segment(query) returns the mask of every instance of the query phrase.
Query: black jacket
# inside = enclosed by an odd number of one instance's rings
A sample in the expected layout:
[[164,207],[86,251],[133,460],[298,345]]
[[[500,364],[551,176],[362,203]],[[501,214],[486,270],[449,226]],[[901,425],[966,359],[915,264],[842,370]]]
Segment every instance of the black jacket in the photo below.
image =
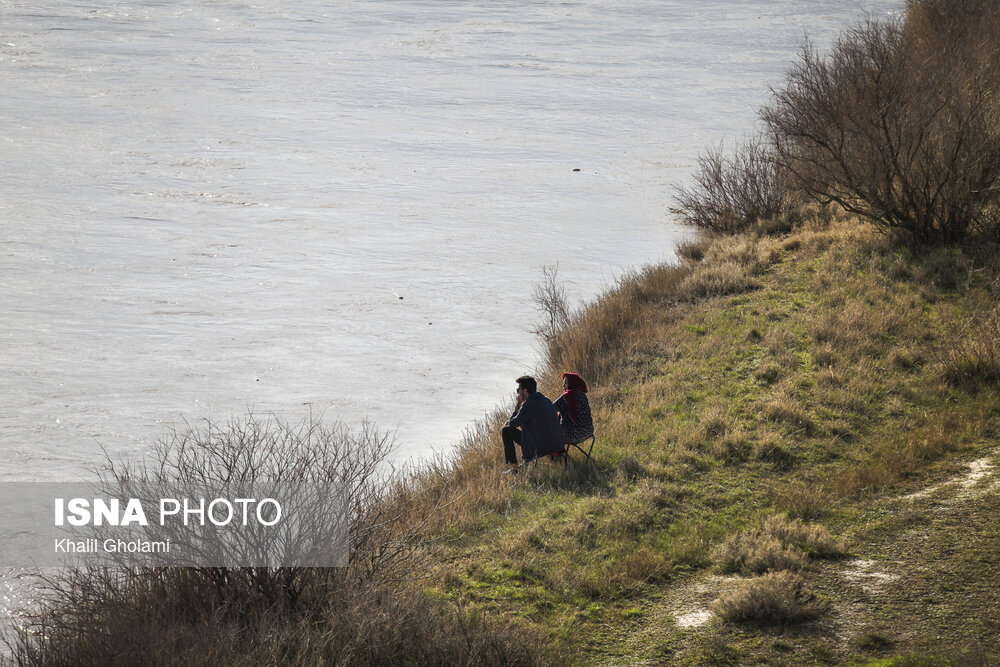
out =
[[521,446],[524,457],[527,461],[537,456],[542,456],[563,450],[563,432],[555,409],[551,401],[539,391],[528,396],[526,400],[508,421],[508,426],[521,428]]

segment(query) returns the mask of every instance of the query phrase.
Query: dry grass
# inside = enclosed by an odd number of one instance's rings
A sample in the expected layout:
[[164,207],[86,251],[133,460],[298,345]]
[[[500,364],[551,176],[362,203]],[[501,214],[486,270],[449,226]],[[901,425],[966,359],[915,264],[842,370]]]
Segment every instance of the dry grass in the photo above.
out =
[[682,292],[690,298],[696,299],[742,293],[756,288],[759,284],[754,278],[754,272],[750,267],[734,262],[728,262],[721,264],[710,264],[692,273],[684,282],[681,287]]
[[798,575],[791,572],[783,571],[764,575],[747,580],[733,592],[722,597],[712,607],[713,611],[726,621],[737,622],[754,622],[764,624],[795,624],[815,619],[827,610],[828,605],[806,591],[804,587],[804,580]]
[[[576,314],[570,325],[549,341],[548,359],[550,368],[573,369],[595,384],[600,384],[618,367],[622,358],[637,352],[642,343],[653,337],[666,317],[672,317],[675,313],[664,309],[663,305],[683,298],[685,292],[681,287],[692,272],[690,266],[653,266],[638,274],[629,274],[620,279],[619,284],[599,300]],[[553,378],[558,377],[553,370],[547,382],[554,384]]]
[[885,354],[893,338],[899,335],[905,325],[899,313],[884,307],[885,302],[873,299],[874,303],[848,301],[838,310],[825,313],[811,325],[811,334],[816,342],[822,344],[827,343],[837,353],[855,358],[867,356],[871,357]]
[[806,565],[807,557],[802,551],[774,537],[758,534],[750,536],[743,534],[729,539],[715,555],[723,572],[739,572],[747,574],[759,574],[767,572],[787,570],[799,570]]
[[946,434],[939,431],[928,434],[921,431],[906,435],[906,439],[902,443],[880,449],[875,456],[848,466],[831,479],[830,488],[837,497],[868,497],[878,494],[912,476],[943,456],[962,449],[954,434]]
[[810,484],[802,482],[797,482],[774,489],[773,495],[775,507],[792,517],[807,521],[811,519],[819,518],[828,513],[831,505],[831,499],[829,493],[818,484]]
[[944,378],[951,385],[975,390],[980,386],[1000,386],[1000,306],[994,302],[969,309],[973,315],[957,329],[957,334],[953,336],[953,340],[958,339],[956,343],[938,352]]
[[801,405],[799,401],[788,393],[779,390],[764,407],[763,414],[765,418],[774,422],[785,424],[790,428],[810,434],[815,430],[814,422],[808,411]]

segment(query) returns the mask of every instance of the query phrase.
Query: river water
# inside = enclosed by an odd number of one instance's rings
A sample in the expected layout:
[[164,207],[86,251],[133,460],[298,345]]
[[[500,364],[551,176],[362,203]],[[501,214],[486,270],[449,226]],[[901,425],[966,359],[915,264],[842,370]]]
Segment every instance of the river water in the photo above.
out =
[[102,455],[137,454],[173,425],[205,418],[222,421],[251,409],[299,418],[310,410],[353,423],[365,418],[397,433],[400,460],[449,450],[467,425],[512,393],[514,378],[537,364],[537,344],[528,330],[538,316],[528,296],[544,266],[556,265],[573,302],[592,298],[628,268],[672,258],[672,247],[685,233],[669,216],[670,184],[689,178],[699,149],[750,132],[756,112],[808,33],[822,47],[866,10],[881,17],[902,9],[899,1],[492,0],[183,0],[99,3],[0,0],[0,480],[71,479]]

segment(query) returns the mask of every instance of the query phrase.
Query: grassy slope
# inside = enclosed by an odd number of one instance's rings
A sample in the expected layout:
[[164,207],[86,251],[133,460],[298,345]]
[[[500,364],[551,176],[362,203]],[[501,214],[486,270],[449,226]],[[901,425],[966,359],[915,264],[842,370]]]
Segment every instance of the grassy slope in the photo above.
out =
[[[567,661],[602,664],[666,663],[675,664],[851,664],[909,652],[1000,656],[1000,596],[996,592],[999,491],[978,485],[973,501],[939,499],[969,492],[955,483],[919,499],[898,498],[961,473],[972,459],[1000,462],[994,448],[1000,415],[996,385],[953,386],[943,379],[950,349],[978,334],[960,325],[989,300],[984,262],[954,248],[915,253],[894,246],[857,224],[837,220],[778,236],[739,236],[703,242],[685,253],[704,260],[647,270],[592,307],[576,328],[552,347],[553,365],[542,388],[553,396],[558,370],[581,370],[592,382],[591,400],[599,430],[594,466],[572,465],[566,472],[545,462],[519,478],[500,477],[494,421],[469,438],[448,476],[457,491],[439,530],[439,566],[426,586],[436,595],[488,613],[520,618],[547,635]],[[715,616],[705,624],[681,627],[685,618],[703,618],[709,601],[739,586],[750,573],[722,576],[720,549],[776,514],[820,524],[843,540],[843,558],[811,558],[802,571],[806,594],[815,594],[827,610],[812,622],[783,626],[725,622]],[[810,546],[791,548],[802,559]]]

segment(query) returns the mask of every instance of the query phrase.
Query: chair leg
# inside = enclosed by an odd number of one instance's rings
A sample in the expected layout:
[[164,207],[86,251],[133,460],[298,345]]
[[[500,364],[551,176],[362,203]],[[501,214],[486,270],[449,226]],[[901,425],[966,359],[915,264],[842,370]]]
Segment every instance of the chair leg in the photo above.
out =
[[[572,446],[576,448],[583,453],[589,463],[593,463],[591,455],[593,449],[596,442],[596,435],[592,435],[591,437],[585,440],[580,443],[574,443]],[[580,445],[587,442],[589,440],[590,444],[589,446],[585,451]]]

